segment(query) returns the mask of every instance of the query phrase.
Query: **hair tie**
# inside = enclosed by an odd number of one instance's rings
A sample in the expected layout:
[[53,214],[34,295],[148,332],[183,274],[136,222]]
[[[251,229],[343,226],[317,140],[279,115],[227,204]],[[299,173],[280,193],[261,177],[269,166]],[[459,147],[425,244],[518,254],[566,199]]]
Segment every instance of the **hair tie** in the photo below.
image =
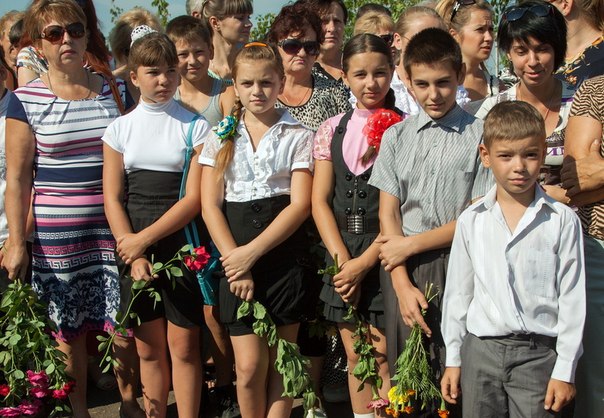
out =
[[130,47],[131,45],[131,48],[134,43],[134,42],[143,37],[152,33],[157,33],[157,31],[146,25],[141,25],[134,28],[131,33],[131,42]]

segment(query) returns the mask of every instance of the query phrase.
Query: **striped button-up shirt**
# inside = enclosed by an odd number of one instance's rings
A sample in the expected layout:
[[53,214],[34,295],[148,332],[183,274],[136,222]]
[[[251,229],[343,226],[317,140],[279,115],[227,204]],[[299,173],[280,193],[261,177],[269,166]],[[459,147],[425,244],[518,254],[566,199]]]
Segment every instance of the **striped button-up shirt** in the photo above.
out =
[[466,112],[457,105],[449,113],[437,120],[433,120],[423,111],[390,128],[384,133],[378,157],[375,162],[369,183],[399,199],[403,232],[407,236],[418,234],[441,226],[456,219],[473,200],[484,195],[493,183],[489,172],[481,163],[478,150],[483,131],[483,122]]

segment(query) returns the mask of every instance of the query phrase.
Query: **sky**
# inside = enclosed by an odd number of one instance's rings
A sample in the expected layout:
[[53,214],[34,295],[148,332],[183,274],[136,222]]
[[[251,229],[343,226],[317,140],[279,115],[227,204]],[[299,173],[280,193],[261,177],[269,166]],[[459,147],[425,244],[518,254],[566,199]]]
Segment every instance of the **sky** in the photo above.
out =
[[[94,2],[98,17],[101,22],[101,29],[106,36],[110,30],[112,25],[109,11],[111,7],[111,0],[93,0]],[[252,20],[257,16],[265,14],[270,12],[277,13],[283,5],[289,3],[289,0],[253,0],[254,6],[254,13]],[[11,10],[25,10],[30,3],[30,0],[0,0],[0,16]],[[153,0],[115,0],[115,4],[125,10],[127,10],[135,6],[141,6],[153,11],[151,4]],[[168,0],[171,17],[175,17],[185,13],[185,0]]]

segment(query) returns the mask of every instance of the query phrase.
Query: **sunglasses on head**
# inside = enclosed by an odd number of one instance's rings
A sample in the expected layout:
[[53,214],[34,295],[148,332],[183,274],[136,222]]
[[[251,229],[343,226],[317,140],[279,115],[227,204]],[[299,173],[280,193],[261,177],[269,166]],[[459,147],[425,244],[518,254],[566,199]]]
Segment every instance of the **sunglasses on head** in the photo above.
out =
[[459,0],[455,1],[454,6],[453,5],[450,21],[452,22],[454,19],[461,6],[468,6],[476,3],[476,1],[474,0]]
[[75,22],[68,25],[64,27],[57,25],[52,25],[47,27],[43,29],[41,34],[41,38],[53,43],[57,42],[63,39],[64,34],[67,32],[71,38],[79,39],[85,36],[86,32],[84,24],[79,22]]
[[528,6],[514,6],[509,8],[505,10],[503,14],[503,18],[509,22],[516,21],[520,19],[524,16],[527,11],[537,17],[544,17],[549,15],[553,10],[550,4],[536,5]]
[[392,44],[394,37],[392,33],[390,33],[386,34],[378,35],[381,39],[385,41],[385,43],[389,46]]
[[307,55],[314,56],[318,56],[320,51],[319,50],[319,43],[316,41],[309,41],[303,42],[299,40],[294,38],[290,38],[279,42],[277,45],[282,48],[284,52],[290,55],[294,55],[298,53],[302,48]]

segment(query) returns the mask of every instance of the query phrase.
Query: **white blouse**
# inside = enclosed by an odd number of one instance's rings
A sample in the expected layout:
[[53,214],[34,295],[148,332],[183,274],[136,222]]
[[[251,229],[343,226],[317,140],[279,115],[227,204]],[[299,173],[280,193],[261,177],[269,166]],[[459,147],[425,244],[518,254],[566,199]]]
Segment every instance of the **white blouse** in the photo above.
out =
[[[255,152],[253,148],[251,139],[245,125],[242,116],[233,139],[235,144],[234,157],[224,174],[225,192],[225,200],[232,202],[242,202],[290,194],[291,188],[291,174],[293,170],[300,169],[312,170],[313,166],[312,156],[313,132],[292,117],[287,110],[281,109],[282,115],[279,121],[268,130],[261,139]],[[216,156],[222,146],[221,140],[213,131],[207,138],[202,152],[199,158],[200,164],[214,167]]]

